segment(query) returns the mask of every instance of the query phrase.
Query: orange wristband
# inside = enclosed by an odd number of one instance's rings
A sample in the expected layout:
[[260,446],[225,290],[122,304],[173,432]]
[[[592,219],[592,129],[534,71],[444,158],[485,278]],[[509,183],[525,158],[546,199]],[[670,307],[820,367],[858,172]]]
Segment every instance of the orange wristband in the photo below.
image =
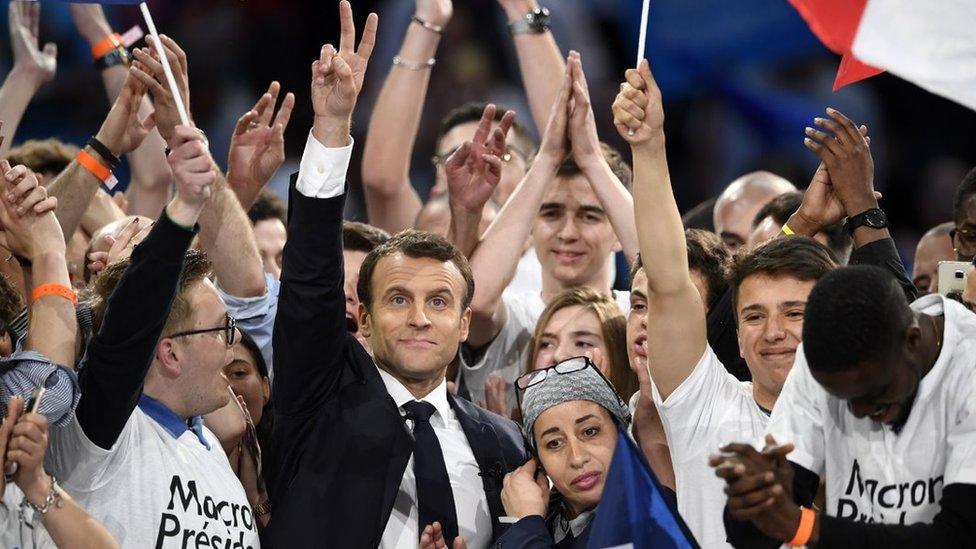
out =
[[97,60],[112,51],[119,48],[124,47],[121,35],[117,33],[112,33],[101,40],[92,47],[91,51],[93,58]]
[[111,170],[100,162],[94,157],[84,150],[80,150],[76,158],[77,161],[88,171],[97,178],[102,181],[108,180],[111,176]]
[[70,288],[61,284],[44,284],[37,287],[31,292],[31,301],[33,302],[42,297],[51,295],[64,298],[70,301],[74,304],[78,302],[76,293]]
[[801,507],[801,515],[800,522],[794,537],[787,545],[791,547],[801,547],[806,545],[812,536],[815,523],[816,513],[812,508]]

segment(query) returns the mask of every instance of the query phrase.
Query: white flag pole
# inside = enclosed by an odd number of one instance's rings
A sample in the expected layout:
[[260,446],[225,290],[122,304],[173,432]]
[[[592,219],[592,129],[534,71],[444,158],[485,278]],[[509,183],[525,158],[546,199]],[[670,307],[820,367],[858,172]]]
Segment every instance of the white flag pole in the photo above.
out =
[[161,42],[155,25],[146,3],[142,2],[140,7],[151,36],[155,42],[156,49],[161,63],[163,67],[167,82],[176,104],[182,125],[190,126],[188,115],[184,105],[182,96],[179,92],[173,73],[166,54],[166,50]]
[[[639,30],[639,38],[636,62],[634,66],[636,69],[644,58],[646,44],[646,38],[648,19],[649,0],[642,0],[641,20]],[[628,135],[633,136],[635,133],[633,129],[628,129]]]
[[646,39],[648,19],[649,0],[643,0],[642,5],[641,19],[639,31],[639,41],[637,55],[637,59],[635,64],[635,68],[639,66],[645,55]]

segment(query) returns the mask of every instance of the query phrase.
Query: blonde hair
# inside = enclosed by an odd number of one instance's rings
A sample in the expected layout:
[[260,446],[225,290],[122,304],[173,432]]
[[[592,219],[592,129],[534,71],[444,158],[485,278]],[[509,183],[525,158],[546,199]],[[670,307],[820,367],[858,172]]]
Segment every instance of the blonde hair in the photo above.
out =
[[605,358],[609,363],[608,378],[620,396],[627,400],[638,390],[638,379],[630,367],[627,351],[626,329],[627,320],[614,299],[591,288],[581,287],[567,290],[561,293],[552,300],[542,313],[537,323],[530,346],[530,351],[525,369],[526,372],[534,369],[535,360],[538,354],[541,336],[552,317],[556,312],[567,307],[580,306],[585,310],[593,313],[599,321],[608,354]]

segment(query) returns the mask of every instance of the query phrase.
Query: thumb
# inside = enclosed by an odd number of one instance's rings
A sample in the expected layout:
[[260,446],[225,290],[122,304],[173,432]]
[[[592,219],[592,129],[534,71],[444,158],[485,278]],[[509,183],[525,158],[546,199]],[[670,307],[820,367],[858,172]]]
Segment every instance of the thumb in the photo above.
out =
[[538,468],[538,464],[535,459],[531,459],[522,466],[522,470],[531,477],[534,478],[537,472]]
[[339,80],[339,86],[344,94],[351,95],[355,95],[355,84],[354,86],[352,71],[350,67],[343,58],[337,55],[333,59],[333,68]]
[[44,55],[56,59],[57,55],[58,49],[56,44],[52,42],[49,42],[44,45],[43,51]]
[[446,170],[454,170],[458,169],[466,163],[471,150],[471,142],[466,141],[449,157],[445,165]]
[[657,85],[653,75],[650,70],[648,60],[646,59],[642,59],[638,67],[638,71],[645,84],[645,90],[649,90],[657,87]]
[[467,549],[466,542],[465,544],[464,540],[459,536],[454,539],[453,549]]

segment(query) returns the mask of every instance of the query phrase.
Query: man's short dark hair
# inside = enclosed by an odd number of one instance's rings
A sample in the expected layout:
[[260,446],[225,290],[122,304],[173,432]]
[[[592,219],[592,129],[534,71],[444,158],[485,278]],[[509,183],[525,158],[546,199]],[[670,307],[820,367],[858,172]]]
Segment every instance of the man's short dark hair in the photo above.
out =
[[[732,256],[730,252],[718,236],[711,232],[697,229],[688,229],[685,233],[686,238],[689,269],[698,271],[704,277],[708,293],[706,306],[709,311],[728,288],[728,278],[732,263]],[[630,280],[633,280],[639,270],[643,268],[641,257],[638,252],[630,270]]]
[[714,221],[714,208],[718,198],[716,195],[700,203],[684,213],[682,216],[682,223],[686,229],[700,229],[715,232]]
[[365,223],[350,221],[343,221],[342,229],[343,241],[343,249],[350,251],[359,251],[367,254],[377,247],[391,239],[389,233],[377,227]]
[[361,266],[357,289],[358,297],[367,310],[371,311],[372,299],[372,277],[379,260],[385,257],[400,254],[412,258],[428,258],[443,262],[450,261],[457,267],[465,281],[466,291],[462,301],[462,311],[468,308],[474,295],[474,279],[468,260],[456,247],[443,237],[432,233],[408,229],[398,233],[368,253]]
[[268,189],[262,189],[255,201],[249,209],[247,213],[252,225],[256,225],[258,222],[270,219],[277,219],[287,226],[287,222],[286,209],[283,201],[278,196]]
[[[457,126],[467,123],[480,121],[487,103],[481,102],[468,102],[450,111],[441,121],[436,140],[436,144],[440,142],[447,133]],[[512,127],[513,136],[526,147],[531,147],[531,150],[522,150],[529,157],[535,154],[536,145],[534,140],[523,125],[516,120]],[[497,105],[494,119],[496,122],[500,121],[508,109],[504,106]],[[438,155],[446,151],[437,151]]]
[[891,274],[875,266],[860,265],[836,269],[820,279],[813,289],[807,301],[802,336],[805,355],[810,369],[823,372],[843,372],[853,368],[867,360],[883,360],[900,345],[904,335],[913,320],[913,314],[906,301],[902,288]]
[[[752,223],[753,230],[767,217],[771,217],[775,223],[782,226],[786,224],[791,216],[799,209],[803,198],[803,191],[792,191],[781,194],[769,201],[759,210]],[[838,259],[840,263],[846,263],[853,245],[853,241],[845,229],[843,223],[838,223],[823,229],[823,233],[827,236],[827,245]]]
[[976,194],[976,168],[972,168],[963,179],[956,191],[953,202],[953,219],[957,225],[962,221],[960,218],[963,203],[972,196]]
[[[632,169],[619,151],[607,143],[601,142],[600,144],[602,153],[609,166],[614,174],[629,192],[632,184],[633,174]],[[557,169],[557,176],[573,176],[583,172],[576,162],[572,155],[569,155]]]
[[733,293],[733,310],[737,311],[738,291],[745,279],[754,275],[763,275],[771,277],[784,276],[804,281],[816,281],[839,265],[832,251],[815,240],[805,236],[791,236],[773,239],[749,252],[738,256],[732,270],[730,283]]

